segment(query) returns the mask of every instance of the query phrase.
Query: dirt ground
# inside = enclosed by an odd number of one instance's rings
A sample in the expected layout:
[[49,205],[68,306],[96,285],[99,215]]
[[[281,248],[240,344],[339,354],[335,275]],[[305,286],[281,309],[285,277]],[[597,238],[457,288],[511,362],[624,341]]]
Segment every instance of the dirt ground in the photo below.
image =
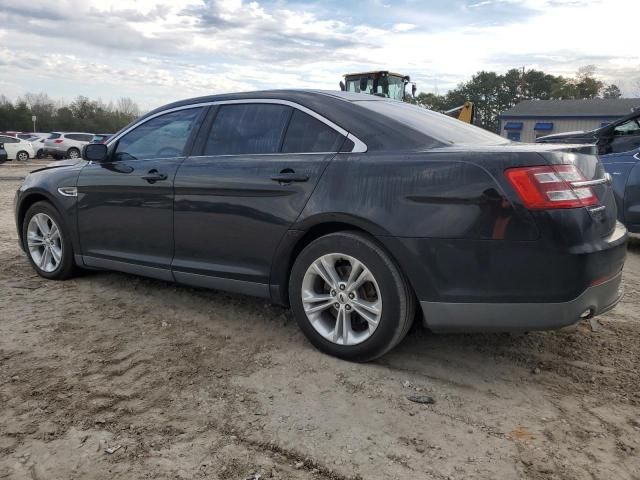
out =
[[[615,310],[601,318],[595,332],[587,321],[574,330],[523,335],[433,335],[415,326],[403,343],[379,361],[363,365],[346,363],[319,353],[305,340],[288,311],[249,297],[194,289],[118,273],[92,272],[67,282],[48,282],[35,274],[18,246],[13,217],[12,196],[30,166],[0,165],[0,478],[23,479],[121,478],[296,479],[640,479],[640,241],[631,245],[624,275],[626,297]],[[417,393],[433,396],[434,405],[411,403],[406,396]]]

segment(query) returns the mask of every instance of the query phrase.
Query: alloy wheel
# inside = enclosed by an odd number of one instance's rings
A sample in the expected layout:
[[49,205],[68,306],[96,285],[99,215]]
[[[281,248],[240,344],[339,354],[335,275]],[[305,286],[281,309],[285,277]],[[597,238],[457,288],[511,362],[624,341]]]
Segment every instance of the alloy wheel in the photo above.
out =
[[68,154],[68,157],[71,159],[75,159],[80,157],[79,152],[75,149],[71,149]]
[[307,270],[302,283],[301,294],[304,311],[314,329],[327,340],[335,344],[349,346],[360,344],[372,336],[379,324],[382,313],[382,295],[377,281],[365,264],[353,257],[337,253],[323,255],[314,261]]
[[36,213],[30,220],[27,229],[27,246],[32,260],[39,269],[47,273],[50,273],[56,270],[62,261],[63,252],[62,239],[60,229],[51,217],[44,213]]
[[28,160],[28,154],[24,152],[19,152],[17,156],[17,160],[20,161],[24,161]]

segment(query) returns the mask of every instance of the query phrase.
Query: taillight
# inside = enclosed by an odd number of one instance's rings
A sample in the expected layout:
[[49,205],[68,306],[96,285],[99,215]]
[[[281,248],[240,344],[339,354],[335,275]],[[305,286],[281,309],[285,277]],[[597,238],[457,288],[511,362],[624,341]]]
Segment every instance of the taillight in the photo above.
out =
[[505,170],[506,177],[517,192],[525,205],[529,209],[549,209],[574,208],[594,205],[599,202],[591,187],[580,185],[584,182],[588,183],[577,167],[573,165],[554,165],[552,166],[522,167]]
[[63,142],[63,139],[56,139],[54,142],[54,143],[59,144]]

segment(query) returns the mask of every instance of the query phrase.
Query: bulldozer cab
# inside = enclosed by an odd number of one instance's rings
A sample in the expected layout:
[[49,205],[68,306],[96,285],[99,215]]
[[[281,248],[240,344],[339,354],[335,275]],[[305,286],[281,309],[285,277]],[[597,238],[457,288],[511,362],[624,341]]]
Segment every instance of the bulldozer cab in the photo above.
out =
[[[405,87],[410,81],[411,77],[387,71],[373,71],[371,72],[366,72],[346,74],[344,82],[340,82],[341,90],[349,92],[360,93],[366,93],[402,101],[405,99]],[[415,84],[411,86],[415,95]]]

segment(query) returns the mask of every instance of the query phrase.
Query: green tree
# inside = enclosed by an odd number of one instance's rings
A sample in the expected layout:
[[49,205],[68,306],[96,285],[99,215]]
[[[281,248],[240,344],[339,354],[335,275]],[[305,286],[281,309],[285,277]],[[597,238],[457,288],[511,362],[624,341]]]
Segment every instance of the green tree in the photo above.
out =
[[622,93],[618,86],[614,84],[610,84],[603,89],[602,94],[602,98],[609,99],[616,99],[621,97]]

